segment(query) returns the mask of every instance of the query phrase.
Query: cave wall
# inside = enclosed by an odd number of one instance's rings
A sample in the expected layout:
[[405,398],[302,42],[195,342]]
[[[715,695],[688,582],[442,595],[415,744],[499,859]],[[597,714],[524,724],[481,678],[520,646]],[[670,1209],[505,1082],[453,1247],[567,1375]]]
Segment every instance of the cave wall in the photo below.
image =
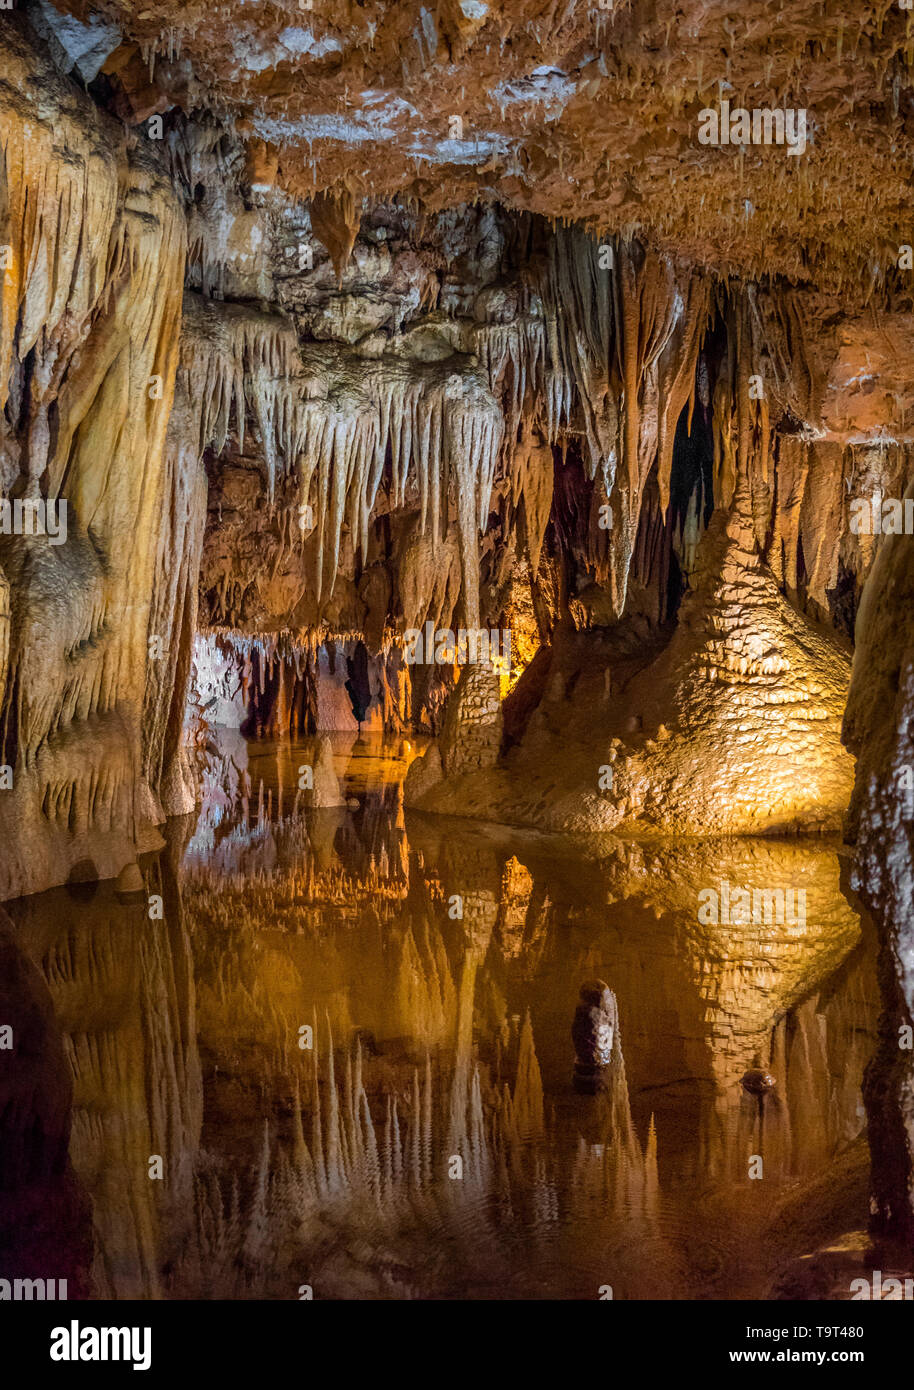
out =
[[[153,824],[162,818],[157,798],[162,729],[141,725],[147,681],[166,686],[173,680],[175,652],[153,667],[148,641],[160,556],[161,518],[172,510],[183,482],[166,463],[166,436],[177,362],[186,230],[168,178],[141,143],[125,142],[123,131],[69,82],[62,82],[46,59],[11,26],[6,33],[0,112],[4,143],[0,179],[0,242],[12,249],[4,279],[0,367],[0,450],[5,498],[66,505],[66,534],[5,534],[0,541],[0,563],[9,625],[0,680],[4,763],[11,771],[12,786],[0,793],[0,896],[9,897],[65,880],[77,864],[91,877],[115,875],[141,851],[160,843]],[[180,563],[180,553],[171,551],[167,567]]]
[[865,589],[858,619],[854,672],[845,719],[845,739],[859,761],[848,827],[856,842],[856,864],[852,885],[879,925],[879,974],[883,1005],[877,1051],[868,1065],[864,1088],[873,1161],[872,1224],[878,1235],[912,1240],[914,1232],[914,1065],[907,1033],[914,1019],[914,960],[912,934],[914,923],[914,723],[914,586],[911,535],[898,534],[884,538]]

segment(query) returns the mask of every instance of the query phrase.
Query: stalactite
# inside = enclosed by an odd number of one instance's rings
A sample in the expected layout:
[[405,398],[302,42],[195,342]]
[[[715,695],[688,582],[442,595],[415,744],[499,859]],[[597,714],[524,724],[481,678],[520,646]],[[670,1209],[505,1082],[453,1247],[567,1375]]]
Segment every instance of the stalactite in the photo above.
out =
[[503,430],[503,415],[481,376],[472,370],[445,372],[430,369],[412,377],[374,362],[359,363],[358,371],[339,354],[318,345],[301,362],[292,325],[280,319],[228,306],[217,306],[186,295],[182,361],[188,395],[200,402],[200,447],[223,448],[233,419],[242,446],[245,416],[250,409],[257,421],[266,460],[268,501],[273,505],[278,477],[296,472],[301,503],[315,494],[318,544],[317,595],[332,592],[339,560],[341,534],[346,518],[357,543],[367,544],[368,519],[374,505],[389,446],[392,459],[394,505],[405,505],[409,488],[418,494],[422,526],[436,542],[443,524],[445,501],[452,494],[458,507],[466,612],[478,612],[477,534],[485,528]]
[[[143,770],[146,788],[159,802],[151,818],[157,821],[165,814],[184,814],[193,809],[196,790],[182,735],[197,622],[198,580],[206,515],[206,481],[197,451],[195,421],[191,407],[179,387],[176,391],[166,442],[165,503],[158,538],[157,570],[147,638],[150,654],[143,718]],[[161,666],[167,660],[174,680],[162,680]]]
[[[0,329],[0,402],[16,391],[14,418],[21,420],[17,465],[28,496],[67,503],[67,532],[58,547],[28,536],[3,540],[3,570],[10,584],[11,636],[0,725],[20,767],[16,788],[0,812],[12,815],[0,895],[64,880],[69,870],[74,828],[87,835],[117,828],[113,841],[95,845],[100,867],[115,873],[153,840],[154,809],[141,782],[140,721],[148,658],[148,620],[157,581],[157,518],[166,490],[165,438],[175,368],[184,257],[184,222],[166,181],[141,162],[129,163],[88,99],[69,89],[18,33],[8,34],[6,83],[0,96],[3,144],[0,241],[11,247],[12,262],[5,274]],[[70,802],[72,819],[66,826],[42,816],[41,806],[61,805]],[[46,94],[40,111],[18,95],[32,90],[37,71]],[[90,718],[98,722],[98,739],[73,735]],[[40,884],[24,866],[31,856],[42,863]],[[106,774],[92,765],[103,755]],[[23,831],[29,844],[16,848]]]
[[313,232],[329,251],[337,277],[338,284],[342,286],[344,272],[354,246],[360,223],[360,212],[351,189],[345,188],[315,194],[311,201],[311,221]]
[[585,441],[589,477],[601,474],[604,492],[612,507],[613,533],[607,537],[608,571],[616,613],[622,612],[645,483],[658,455],[662,499],[667,506],[673,439],[680,412],[692,393],[697,360],[709,313],[711,288],[706,277],[676,268],[670,261],[630,243],[613,240],[598,244],[579,228],[556,228],[542,285],[548,355],[546,428],[551,439],[561,430],[579,429]]

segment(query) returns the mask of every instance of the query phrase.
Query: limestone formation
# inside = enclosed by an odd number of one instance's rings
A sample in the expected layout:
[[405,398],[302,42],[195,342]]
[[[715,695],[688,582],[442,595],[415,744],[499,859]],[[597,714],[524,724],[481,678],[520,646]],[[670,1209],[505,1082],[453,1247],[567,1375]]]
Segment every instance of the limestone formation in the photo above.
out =
[[873,1197],[875,1229],[881,1234],[900,1235],[909,1241],[914,1230],[914,1178],[912,1174],[912,1065],[904,1037],[914,1015],[911,969],[912,859],[911,821],[914,814],[914,753],[911,722],[914,675],[912,664],[912,537],[889,536],[880,551],[858,617],[858,648],[845,725],[847,743],[858,755],[858,772],[850,818],[859,849],[853,884],[881,927],[879,968],[884,1004],[878,1047],[867,1073],[866,1094],[874,1168]]
[[799,829],[819,831],[840,829],[853,782],[853,766],[839,739],[850,671],[850,657],[832,637],[789,606],[760,560],[753,536],[746,489],[740,491],[729,512],[719,511],[703,540],[675,631],[661,653],[633,670],[625,654],[555,646],[541,698],[528,717],[524,739],[484,776],[468,758],[476,738],[471,711],[459,703],[459,688],[448,715],[461,721],[458,745],[466,753],[463,764],[441,759],[450,779],[416,794],[417,770],[406,783],[409,800],[424,809],[476,815],[568,832],[665,833],[750,833]]
[[[469,1227],[485,1206],[488,1250],[529,1193],[543,1222],[566,1206],[581,1230],[614,1214],[677,1261],[657,1214],[666,1119],[629,1091],[626,1067],[675,1085],[642,1021],[628,1016],[639,970],[684,1004],[677,1044],[700,1086],[689,1160],[727,1183],[752,1142],[786,1175],[840,1157],[863,1183],[856,1087],[871,998],[824,986],[875,928],[883,1013],[866,1081],[873,1232],[914,1239],[914,1000],[911,544],[914,533],[914,271],[909,188],[914,139],[914,30],[905,5],[740,3],[367,0],[351,6],[107,0],[18,0],[0,21],[0,901],[18,905],[0,940],[35,1076],[0,1084],[13,1118],[10,1165],[34,1211],[50,1175],[61,1179],[74,1284],[128,1297],[200,1289],[210,1262],[232,1297],[264,1290],[269,1231],[290,1215],[316,1241],[325,1207],[371,1238],[364,1210],[423,1224],[437,1204]],[[206,1049],[246,1092],[259,1028],[266,1075],[282,1076],[280,1116],[257,1113],[257,1150],[242,1184],[205,1148],[195,969]],[[542,1027],[522,992],[573,950],[579,873],[633,929],[634,944],[603,965],[598,936],[548,983],[556,1027]],[[138,1196],[131,1167],[148,1149],[174,1161],[164,1190]],[[567,1077],[567,996],[588,978],[575,1026],[581,1103]],[[317,1050],[291,1085],[288,1040],[307,1027]],[[371,980],[339,944],[359,913]],[[330,1287],[370,1278],[338,1252],[325,1263]],[[183,892],[212,940],[194,961]],[[434,1165],[451,1156],[466,1168],[467,1186],[449,1188]],[[547,1150],[573,1113],[579,1156]],[[809,1097],[817,1136],[806,1147],[791,1125]],[[290,1012],[310,972],[316,982],[310,1023]],[[92,1198],[99,1255],[90,1272],[85,1203]],[[251,903],[275,936],[252,946]],[[72,1132],[83,1195],[62,1152]],[[248,1034],[226,1036],[226,1002]],[[622,1284],[652,1291],[622,1260]],[[336,966],[358,976],[353,1006]],[[42,1132],[29,1155],[24,1112]],[[670,926],[668,952],[647,917]]]
[[582,985],[571,1031],[575,1051],[574,1082],[575,1089],[583,1094],[597,1094],[605,1084],[605,1072],[612,1062],[614,1042],[619,1031],[618,1008],[614,995],[604,981],[590,981]]

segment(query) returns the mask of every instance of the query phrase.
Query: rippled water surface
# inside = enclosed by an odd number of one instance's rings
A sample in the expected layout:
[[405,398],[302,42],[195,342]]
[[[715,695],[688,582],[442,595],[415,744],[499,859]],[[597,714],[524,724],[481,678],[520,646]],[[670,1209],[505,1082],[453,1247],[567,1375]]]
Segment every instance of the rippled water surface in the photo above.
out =
[[[316,757],[315,745],[250,744],[227,735],[212,762],[200,816],[169,824],[167,849],[144,864],[147,894],[162,899],[162,919],[149,920],[146,900],[121,901],[111,885],[73,886],[8,905],[15,929],[1,940],[0,1002],[23,1043],[1,1099],[0,1263],[13,1274],[67,1278],[74,1296],[297,1298],[310,1287],[315,1298],[598,1298],[738,1298],[770,1295],[796,1260],[838,1229],[862,1225],[866,1164],[859,1082],[874,1039],[878,992],[859,920],[841,892],[839,847],[797,840],[582,846],[504,828],[404,814],[400,785],[415,745],[339,736],[333,747],[345,805],[305,811],[297,771]],[[573,1092],[570,1028],[581,983],[602,977],[618,998],[621,1048],[596,1098]],[[805,924],[700,926],[697,894],[722,882],[806,890]],[[778,1083],[761,1101],[739,1083],[754,1064],[768,1067]]]

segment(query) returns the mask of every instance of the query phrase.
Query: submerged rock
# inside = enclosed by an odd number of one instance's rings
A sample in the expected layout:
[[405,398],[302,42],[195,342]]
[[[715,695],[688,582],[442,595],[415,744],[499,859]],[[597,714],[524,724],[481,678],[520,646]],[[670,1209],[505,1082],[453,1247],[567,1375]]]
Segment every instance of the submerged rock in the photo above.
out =
[[593,980],[582,984],[571,1031],[576,1055],[573,1077],[574,1089],[582,1094],[595,1094],[606,1085],[605,1071],[611,1064],[618,1022],[616,1000],[608,985],[603,980]]
[[761,1068],[752,1068],[745,1073],[741,1079],[741,1085],[750,1095],[761,1096],[774,1089],[777,1083],[771,1073]]

